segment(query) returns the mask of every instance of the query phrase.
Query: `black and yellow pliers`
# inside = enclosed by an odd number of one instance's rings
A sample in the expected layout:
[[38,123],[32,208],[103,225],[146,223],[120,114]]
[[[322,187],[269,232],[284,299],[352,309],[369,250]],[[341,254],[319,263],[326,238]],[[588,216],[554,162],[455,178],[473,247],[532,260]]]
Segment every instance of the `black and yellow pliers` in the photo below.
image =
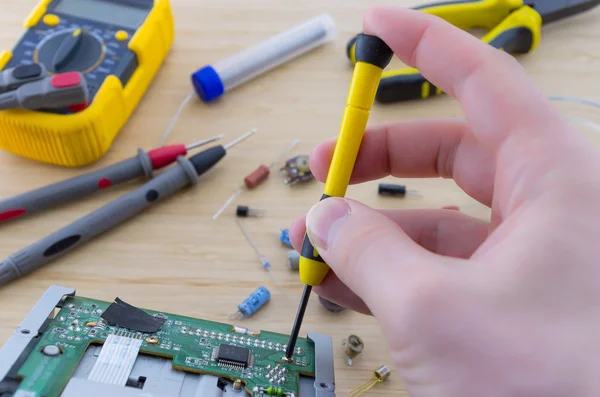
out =
[[[511,54],[524,54],[536,49],[540,40],[542,25],[586,11],[600,4],[600,0],[466,0],[432,4],[414,8],[420,11],[438,16],[459,28],[467,31],[477,28],[487,29],[488,33],[483,37],[482,41]],[[441,90],[429,82],[415,68],[404,68],[395,70],[383,71],[376,97],[377,102],[386,103],[433,97],[442,94]],[[354,55],[356,38],[352,38],[347,47],[347,54],[352,62],[356,62]]]

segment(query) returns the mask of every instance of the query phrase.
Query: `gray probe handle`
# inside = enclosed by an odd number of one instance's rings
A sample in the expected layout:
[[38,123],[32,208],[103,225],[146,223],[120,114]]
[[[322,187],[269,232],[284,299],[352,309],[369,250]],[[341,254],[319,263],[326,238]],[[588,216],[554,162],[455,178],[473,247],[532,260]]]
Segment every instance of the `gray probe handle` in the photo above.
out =
[[0,286],[31,272],[74,249],[106,231],[115,227],[143,211],[159,201],[172,195],[184,187],[188,185],[197,183],[198,177],[196,170],[190,161],[180,156],[176,166],[160,174],[141,187],[122,196],[67,226],[12,255],[0,263]]
[[20,103],[16,91],[9,91],[11,92],[7,92],[0,94],[0,110],[12,109],[20,107]]
[[81,198],[109,186],[118,184],[144,176],[151,179],[153,170],[150,158],[144,150],[138,149],[138,155],[99,170],[53,184],[14,196],[0,201],[0,224],[16,217],[27,215]]

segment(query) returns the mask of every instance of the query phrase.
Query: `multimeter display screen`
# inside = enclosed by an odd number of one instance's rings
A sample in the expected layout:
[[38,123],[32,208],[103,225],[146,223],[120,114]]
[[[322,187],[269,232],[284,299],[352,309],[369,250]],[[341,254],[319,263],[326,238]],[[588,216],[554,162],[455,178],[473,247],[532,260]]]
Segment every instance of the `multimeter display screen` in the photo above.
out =
[[128,28],[135,29],[139,27],[144,20],[148,13],[148,10],[127,5],[95,0],[60,0],[53,10],[55,12],[82,18],[98,22],[117,25]]

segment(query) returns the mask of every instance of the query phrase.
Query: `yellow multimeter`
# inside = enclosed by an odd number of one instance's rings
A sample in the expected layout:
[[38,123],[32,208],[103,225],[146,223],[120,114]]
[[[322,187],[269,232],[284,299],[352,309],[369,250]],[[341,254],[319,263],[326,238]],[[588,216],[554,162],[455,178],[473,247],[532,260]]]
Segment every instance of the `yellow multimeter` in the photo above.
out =
[[169,51],[174,39],[174,23],[169,0],[41,0],[25,21],[26,31],[11,52],[0,52],[0,70],[35,63],[43,64],[50,74],[78,71],[85,76],[89,91],[89,106],[81,111],[46,112],[15,109],[0,111],[0,148],[24,157],[47,163],[64,166],[80,166],[89,164],[99,159],[107,152],[116,136],[139,102]]

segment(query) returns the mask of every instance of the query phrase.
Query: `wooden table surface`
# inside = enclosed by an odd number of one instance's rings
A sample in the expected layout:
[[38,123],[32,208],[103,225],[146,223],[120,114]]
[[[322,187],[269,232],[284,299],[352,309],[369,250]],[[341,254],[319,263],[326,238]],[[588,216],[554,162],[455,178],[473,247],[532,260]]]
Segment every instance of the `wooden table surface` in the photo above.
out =
[[[361,30],[361,16],[370,5],[383,4],[414,6],[420,2],[397,0],[365,1],[361,0],[297,1],[259,0],[171,0],[176,23],[176,37],[173,48],[144,98],[104,159],[86,169],[65,169],[34,162],[0,151],[0,197],[6,197],[116,162],[133,155],[139,146],[148,149],[157,145],[169,120],[191,88],[189,76],[197,68],[219,60],[284,29],[324,12],[331,14],[339,30],[335,41],[226,94],[220,102],[208,106],[195,98],[186,108],[166,142],[171,143],[190,142],[224,132],[226,141],[253,127],[260,130],[254,137],[230,151],[228,157],[201,179],[199,186],[184,191],[38,271],[0,289],[0,345],[51,283],[75,288],[80,295],[112,301],[117,296],[135,305],[218,321],[227,321],[227,317],[246,296],[263,284],[272,291],[272,300],[259,313],[244,322],[248,327],[290,333],[302,287],[297,273],[287,269],[286,250],[278,240],[279,230],[288,227],[295,217],[304,214],[321,195],[322,184],[315,182],[292,189],[282,184],[283,177],[275,171],[264,185],[254,191],[242,194],[224,215],[214,222],[210,218],[237,187],[245,175],[261,163],[268,163],[295,138],[301,139],[293,154],[308,153],[315,144],[337,134],[352,69],[344,53],[347,40]],[[534,53],[519,58],[534,81],[549,95],[575,96],[591,99],[598,95],[598,72],[600,65],[600,9],[544,28],[541,46]],[[314,296],[309,305],[302,333],[309,331],[327,333],[334,338],[337,392],[339,396],[371,376],[371,371],[384,363],[391,365],[387,347],[375,319],[350,312],[329,314]],[[128,185],[109,189],[84,200],[4,225],[0,230],[0,257],[7,256],[139,185],[135,182]],[[376,181],[349,188],[348,196],[378,208],[436,208],[446,205],[461,205],[468,214],[488,219],[490,211],[465,195],[452,181],[437,179],[395,180],[421,190],[423,196],[403,199],[378,197]],[[370,123],[422,117],[461,116],[460,106],[448,97],[429,101],[374,107]],[[0,0],[0,49],[11,49],[22,32],[22,23],[36,0]],[[235,224],[232,211],[237,203],[266,210],[265,217],[244,220],[244,225],[273,265],[273,274],[284,287],[287,297],[273,284]],[[363,337],[366,347],[351,369],[346,366],[341,342],[351,332]],[[556,103],[567,115],[583,117],[600,123],[599,111],[580,105]],[[372,395],[406,395],[399,377],[393,374],[388,383],[373,388]],[[577,128],[597,145],[596,133],[586,127]]]

